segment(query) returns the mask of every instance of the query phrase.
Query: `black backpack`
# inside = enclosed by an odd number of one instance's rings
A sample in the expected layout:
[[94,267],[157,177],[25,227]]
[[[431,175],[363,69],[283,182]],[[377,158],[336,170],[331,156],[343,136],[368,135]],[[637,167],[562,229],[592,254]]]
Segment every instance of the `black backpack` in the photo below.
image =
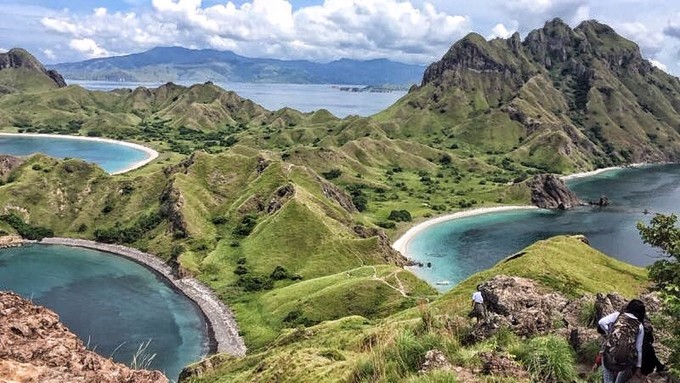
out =
[[611,371],[623,371],[635,366],[638,355],[636,347],[636,341],[640,323],[637,319],[629,317],[628,315],[620,314],[612,326],[612,329],[605,342],[603,348],[603,363],[605,367]]

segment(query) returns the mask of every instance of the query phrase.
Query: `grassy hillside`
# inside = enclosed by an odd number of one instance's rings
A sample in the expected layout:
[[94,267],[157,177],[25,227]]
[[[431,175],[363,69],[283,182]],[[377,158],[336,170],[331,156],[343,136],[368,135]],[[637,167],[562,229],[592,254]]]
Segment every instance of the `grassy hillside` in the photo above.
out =
[[[419,377],[414,373],[425,351],[437,347],[466,372],[479,363],[478,351],[495,347],[490,343],[472,349],[461,346],[461,336],[470,329],[463,316],[474,284],[499,273],[528,277],[569,296],[615,289],[630,296],[646,285],[645,271],[613,261],[574,238],[560,237],[537,243],[518,255],[474,276],[442,297],[402,267],[407,261],[390,247],[390,236],[408,227],[412,221],[476,206],[530,203],[529,190],[523,182],[533,174],[549,171],[560,173],[628,162],[677,159],[679,151],[680,82],[643,61],[636,46],[599,24],[589,21],[573,30],[557,19],[519,41],[519,36],[489,41],[474,33],[454,45],[442,60],[429,67],[421,84],[389,109],[370,119],[355,116],[339,120],[326,111],[303,113],[286,108],[273,112],[210,83],[184,87],[169,83],[158,88],[94,92],[75,86],[46,91],[0,95],[0,129],[13,131],[103,136],[139,142],[158,149],[162,155],[153,163],[124,175],[110,176],[97,167],[77,160],[59,161],[37,154],[3,173],[0,191],[4,231],[85,238],[124,244],[157,254],[183,273],[193,274],[213,288],[233,309],[251,354],[240,361],[218,356],[218,369],[198,381],[444,381],[453,381],[450,375]],[[428,317],[450,325],[431,327]]]
[[[519,341],[511,335],[505,333],[480,344],[465,346],[460,342],[473,324],[465,318],[469,308],[469,298],[477,284],[497,274],[526,277],[536,280],[545,288],[574,297],[589,293],[618,291],[628,297],[637,296],[648,284],[646,271],[611,258],[586,245],[578,237],[560,236],[541,241],[502,261],[492,268],[471,276],[448,293],[431,301],[422,300],[420,306],[383,319],[371,319],[365,316],[350,316],[309,327],[302,327],[285,331],[267,349],[238,360],[218,355],[211,359],[213,366],[203,377],[193,377],[185,381],[196,383],[243,381],[319,382],[364,382],[447,382],[464,381],[479,362],[479,354],[484,351],[505,350],[519,354],[528,340]],[[425,375],[416,373],[425,352],[433,348],[440,349],[457,368],[451,372],[433,372]],[[476,372],[475,377],[484,381],[504,382],[521,381],[515,378],[490,377],[485,380]],[[368,275],[372,271],[359,269],[354,271]],[[274,305],[271,312],[278,315]],[[303,283],[298,288],[307,288]]]
[[503,154],[527,166],[542,168],[554,172],[565,172],[637,161],[674,160],[680,156],[680,81],[658,69],[642,58],[636,44],[621,37],[608,26],[592,21],[584,22],[574,29],[556,18],[540,29],[533,31],[521,42],[518,34],[506,40],[498,39],[487,41],[479,35],[472,34],[458,42],[440,60],[429,67],[421,85],[379,116],[381,121],[398,121],[401,129],[390,132],[389,137],[409,137],[426,144],[437,142],[444,146],[472,147],[486,152]]

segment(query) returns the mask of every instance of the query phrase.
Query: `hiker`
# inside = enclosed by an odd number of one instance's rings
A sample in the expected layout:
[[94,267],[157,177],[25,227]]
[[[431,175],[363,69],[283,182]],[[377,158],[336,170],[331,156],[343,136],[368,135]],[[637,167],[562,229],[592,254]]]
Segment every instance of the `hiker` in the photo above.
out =
[[642,350],[644,334],[643,322],[645,318],[646,310],[643,302],[637,299],[632,299],[621,312],[615,312],[604,317],[597,323],[606,335],[606,339],[602,347],[602,359],[604,383],[625,383],[635,375],[641,378],[641,370],[643,354]]
[[482,293],[480,291],[480,285],[478,285],[475,292],[472,295],[472,309],[468,316],[470,318],[476,318],[478,323],[483,319],[484,319],[486,315]]
[[653,344],[655,340],[653,332],[653,328],[650,322],[647,319],[643,324],[644,332],[644,336],[642,350],[642,358],[641,373],[644,375],[648,375],[656,369],[657,372],[662,372],[666,369],[665,365],[660,362],[656,354]]

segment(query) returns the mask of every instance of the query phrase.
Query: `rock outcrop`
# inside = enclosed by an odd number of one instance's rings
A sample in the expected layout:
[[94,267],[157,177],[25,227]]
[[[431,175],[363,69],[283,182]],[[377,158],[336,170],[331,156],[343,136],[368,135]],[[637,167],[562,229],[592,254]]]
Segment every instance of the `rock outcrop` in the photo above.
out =
[[0,236],[0,248],[20,247],[23,243],[23,239],[20,236],[16,235],[2,235],[4,236]]
[[5,179],[5,177],[15,169],[19,167],[24,161],[24,159],[18,157],[7,155],[0,155],[0,178]]
[[554,329],[555,324],[560,322],[554,319],[561,317],[562,313],[568,302],[566,298],[557,293],[543,291],[534,281],[524,278],[498,275],[480,285],[479,289],[483,296],[488,316],[474,330],[472,334],[472,341],[484,339],[497,331],[500,327],[507,327],[517,334],[523,336],[528,336],[540,334],[545,334]]
[[105,358],[87,349],[81,340],[61,323],[57,314],[43,307],[35,305],[13,293],[0,291],[0,381],[17,382],[63,383],[67,382],[82,383],[96,382],[101,383],[167,383],[168,379],[160,371],[132,370],[124,365]]
[[562,210],[581,205],[582,201],[572,191],[568,189],[564,181],[551,174],[535,175],[531,180],[527,181],[527,184],[531,190],[531,203],[540,208],[553,209],[558,209]]
[[0,53],[0,71],[6,69],[14,69],[23,68],[32,71],[39,72],[49,77],[54,83],[55,87],[65,87],[67,85],[63,77],[57,72],[53,70],[47,70],[35,57],[25,50],[20,48],[14,48],[5,53]]

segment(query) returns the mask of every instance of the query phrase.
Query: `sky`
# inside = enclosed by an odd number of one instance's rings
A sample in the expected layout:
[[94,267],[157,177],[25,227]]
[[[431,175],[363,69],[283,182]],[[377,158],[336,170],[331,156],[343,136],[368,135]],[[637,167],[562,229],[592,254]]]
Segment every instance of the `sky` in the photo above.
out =
[[470,32],[476,32],[488,38],[507,37],[516,31],[524,38],[529,31],[540,27],[548,20],[559,17],[575,28],[582,20],[594,19],[610,25],[620,34],[638,43],[645,57],[671,74],[680,75],[680,0],[348,0],[104,0],[0,0],[0,51],[22,46],[45,63],[73,62],[92,58],[141,52],[157,46],[176,46],[230,50],[244,56],[286,59],[305,59],[322,62],[343,58],[363,59],[384,58],[411,63],[428,64],[439,59],[453,43]]

